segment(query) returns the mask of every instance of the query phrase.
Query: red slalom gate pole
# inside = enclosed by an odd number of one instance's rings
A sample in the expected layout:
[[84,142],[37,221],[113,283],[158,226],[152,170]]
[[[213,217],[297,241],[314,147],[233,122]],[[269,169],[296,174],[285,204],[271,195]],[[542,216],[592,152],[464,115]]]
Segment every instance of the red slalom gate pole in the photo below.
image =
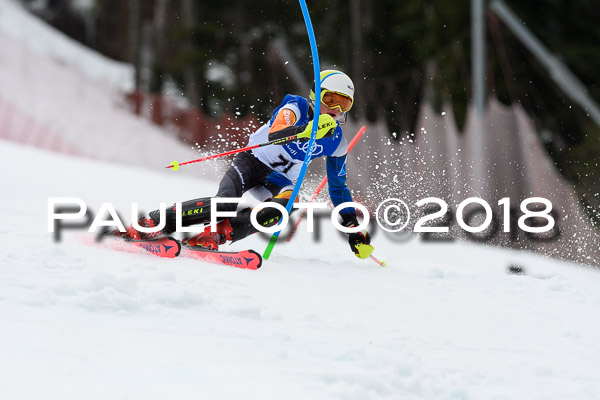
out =
[[[366,130],[366,126],[362,126],[351,141],[348,146],[348,154],[360,139]],[[306,209],[303,209],[302,213],[299,217],[296,223],[285,241],[289,242],[292,238],[306,213]],[[317,188],[309,201],[310,204],[316,199],[320,192],[328,181],[327,176],[325,176]]]
[[257,148],[269,145],[280,144],[284,144],[288,142],[293,141],[297,139],[297,135],[293,135],[284,138],[276,139],[275,140],[239,149],[233,150],[218,154],[204,157],[198,159],[185,162],[181,163],[174,161],[168,166],[165,168],[172,168],[175,172],[180,168],[178,167],[185,165],[199,162],[217,158],[229,155],[247,151]]

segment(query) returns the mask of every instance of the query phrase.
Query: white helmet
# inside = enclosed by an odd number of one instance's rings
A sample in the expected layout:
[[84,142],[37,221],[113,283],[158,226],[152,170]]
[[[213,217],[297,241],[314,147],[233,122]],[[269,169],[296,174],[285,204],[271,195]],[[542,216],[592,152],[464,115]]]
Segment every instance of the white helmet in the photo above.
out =
[[[338,108],[341,112],[337,119],[342,123],[345,123],[346,117],[346,112],[349,111],[353,104],[354,98],[354,85],[351,79],[343,72],[336,70],[325,70],[320,73],[321,87],[321,97],[320,101],[324,100],[324,96],[327,92],[342,95],[342,96],[336,98],[343,100],[340,102],[335,101],[332,105],[325,102],[324,104],[329,107]],[[310,91],[310,104],[314,107],[316,101],[315,96],[315,83]]]

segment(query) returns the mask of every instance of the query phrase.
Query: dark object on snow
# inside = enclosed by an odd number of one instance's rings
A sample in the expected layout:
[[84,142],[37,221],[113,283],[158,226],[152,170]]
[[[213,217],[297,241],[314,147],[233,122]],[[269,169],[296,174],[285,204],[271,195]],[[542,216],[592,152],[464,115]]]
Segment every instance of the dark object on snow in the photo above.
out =
[[508,268],[508,273],[511,274],[521,275],[525,274],[525,272],[524,268],[520,266],[515,264],[511,264]]

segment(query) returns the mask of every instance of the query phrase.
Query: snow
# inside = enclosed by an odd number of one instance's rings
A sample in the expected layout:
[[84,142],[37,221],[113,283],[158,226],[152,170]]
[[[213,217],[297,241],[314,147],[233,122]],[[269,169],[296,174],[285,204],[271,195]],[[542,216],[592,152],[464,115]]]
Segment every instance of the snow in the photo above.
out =
[[[14,0],[1,0],[0,5],[0,32],[24,42],[27,47],[39,54],[49,56],[66,66],[72,66],[89,78],[99,80],[125,91],[132,91],[134,87],[134,68],[129,64],[111,60],[71,39],[62,33],[45,24],[44,22],[32,17]],[[88,6],[87,2],[79,0],[76,4],[82,8]]]
[[124,91],[132,81],[130,65],[114,62],[84,47],[61,34],[30,15],[17,4],[9,0],[0,0],[0,109],[0,138],[9,138],[36,146],[49,147],[55,150],[79,155],[88,158],[108,160],[113,162],[157,168],[169,165],[172,160],[191,160],[199,157],[198,152],[192,151],[192,144],[182,144],[173,132],[166,132],[150,122],[131,113],[125,106]]
[[[154,210],[161,201],[168,204],[216,193],[217,181],[163,169],[173,158],[183,160],[186,148],[156,128],[127,114],[116,99],[130,67],[115,64],[76,45],[27,15],[14,1],[0,0],[0,54],[12,57],[0,57],[0,97],[26,111],[39,123],[50,124],[67,143],[81,143],[79,157],[49,152],[0,139],[2,203],[0,222],[0,399],[162,399],[166,398],[251,399],[570,399],[600,399],[600,323],[600,276],[596,270],[527,253],[461,243],[430,243],[413,236],[406,240],[372,229],[376,257],[388,260],[387,269],[353,256],[344,238],[322,219],[319,242],[305,231],[305,221],[290,244],[283,233],[271,256],[257,272],[183,259],[167,260],[144,254],[131,254],[83,244],[83,230],[67,230],[58,244],[47,230],[47,197],[81,197],[93,212],[110,201],[128,222],[131,202],[138,202],[142,210]],[[265,250],[267,238],[256,235],[229,247]],[[525,269],[522,275],[506,273],[511,264]],[[0,118],[6,118],[7,108],[0,110]]]
[[[173,202],[216,191],[216,183],[164,171],[125,167],[61,155],[0,141],[0,157],[6,165],[21,166],[0,178],[1,187],[8,188],[3,196],[0,261],[0,369],[2,398],[21,399],[47,398],[78,399],[196,397],[227,399],[249,398],[390,399],[597,399],[600,393],[599,348],[597,341],[600,329],[596,316],[600,314],[600,276],[596,270],[524,253],[464,244],[431,244],[415,238],[400,245],[378,231],[374,238],[375,255],[388,261],[387,269],[352,256],[344,239],[324,219],[321,223],[321,241],[315,242],[302,225],[291,244],[282,239],[259,271],[248,271],[186,259],[162,259],[150,255],[123,253],[81,243],[82,231],[68,231],[58,244],[47,231],[47,197],[82,197],[94,211],[110,200],[127,220],[131,201],[138,201],[143,209],[152,210],[160,201]],[[251,247],[261,252],[266,246],[266,239],[254,236],[231,246],[238,249]],[[506,274],[512,263],[526,269],[523,275]],[[43,169],[19,163],[34,158]]]

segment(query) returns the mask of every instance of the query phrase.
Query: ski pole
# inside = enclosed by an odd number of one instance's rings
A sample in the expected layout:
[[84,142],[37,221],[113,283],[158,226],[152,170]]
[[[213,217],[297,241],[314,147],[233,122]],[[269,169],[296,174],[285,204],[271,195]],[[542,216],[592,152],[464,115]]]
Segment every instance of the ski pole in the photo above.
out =
[[372,255],[370,255],[369,258],[376,262],[378,264],[383,267],[387,266],[387,262],[385,260],[381,260],[381,261],[377,259],[377,258]]
[[[366,130],[366,126],[362,126],[351,141],[348,146],[348,154],[351,150],[362,136]],[[303,210],[296,223],[285,241],[290,242],[297,229],[303,218],[306,213],[306,209]],[[316,199],[320,192],[328,181],[327,176],[325,176],[313,194],[309,202],[310,204]]]
[[257,148],[269,145],[284,144],[293,141],[297,139],[297,135],[294,135],[283,138],[276,139],[271,141],[259,144],[250,146],[243,148],[229,151],[222,153],[204,157],[198,159],[185,162],[181,163],[174,161],[168,166],[165,168],[172,168],[175,172],[180,168],[178,167],[189,164],[195,163],[225,156],[238,153],[248,151]]
[[355,252],[357,256],[362,259],[366,259],[368,257],[375,262],[380,266],[383,267],[387,266],[387,262],[384,260],[379,260],[371,254],[374,250],[373,246],[369,244],[360,243],[356,243],[354,246]]

